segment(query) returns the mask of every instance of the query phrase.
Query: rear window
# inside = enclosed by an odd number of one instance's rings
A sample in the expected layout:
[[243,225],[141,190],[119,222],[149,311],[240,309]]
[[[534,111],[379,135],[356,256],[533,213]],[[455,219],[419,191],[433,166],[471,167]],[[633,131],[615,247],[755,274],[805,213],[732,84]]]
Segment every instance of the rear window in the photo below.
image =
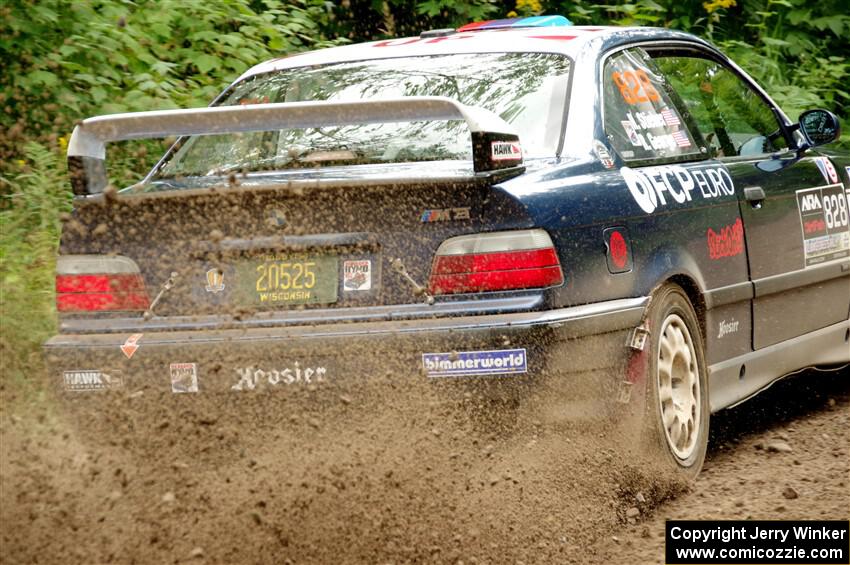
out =
[[626,162],[665,159],[681,160],[688,157],[701,157],[702,150],[672,100],[669,87],[664,78],[644,51],[639,49],[630,49],[618,53],[607,60],[603,71],[604,120],[606,133],[614,148]]
[[[225,105],[315,101],[338,101],[375,100],[408,96],[447,96],[471,106],[479,106],[495,112],[518,130],[525,158],[552,156],[556,153],[560,135],[570,69],[570,61],[562,55],[527,53],[493,53],[489,54],[464,54],[362,61],[284,70],[254,77],[236,85],[220,104]],[[469,129],[463,121],[436,121],[351,125],[347,126],[202,136],[187,138],[160,168],[154,178],[165,178],[219,175],[235,172],[269,171],[335,165],[450,160],[472,161]]]

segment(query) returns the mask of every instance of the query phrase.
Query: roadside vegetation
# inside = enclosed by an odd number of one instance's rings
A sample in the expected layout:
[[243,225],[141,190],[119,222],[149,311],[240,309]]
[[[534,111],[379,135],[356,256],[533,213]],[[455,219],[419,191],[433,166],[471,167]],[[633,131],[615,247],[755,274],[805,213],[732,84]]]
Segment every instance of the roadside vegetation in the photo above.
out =
[[[224,0],[216,3],[203,0],[83,0],[11,0],[0,7],[0,252],[0,386],[24,382],[39,364],[39,345],[54,329],[53,286],[54,258],[62,215],[70,209],[70,190],[63,156],[75,121],[103,113],[204,106],[227,84],[252,65],[265,59],[338,44],[414,34],[424,29],[455,27],[474,20],[561,13],[579,25],[645,25],[687,30],[715,42],[764,86],[793,119],[804,109],[822,107],[835,111],[846,123],[850,116],[850,94],[845,86],[850,80],[850,20],[844,0],[613,0],[606,5],[579,0],[561,1],[518,0],[506,3],[486,0],[345,0],[337,3],[318,0]],[[112,161],[121,179],[144,170],[160,152],[142,144],[132,151],[119,146]],[[850,126],[840,141],[850,146]]]

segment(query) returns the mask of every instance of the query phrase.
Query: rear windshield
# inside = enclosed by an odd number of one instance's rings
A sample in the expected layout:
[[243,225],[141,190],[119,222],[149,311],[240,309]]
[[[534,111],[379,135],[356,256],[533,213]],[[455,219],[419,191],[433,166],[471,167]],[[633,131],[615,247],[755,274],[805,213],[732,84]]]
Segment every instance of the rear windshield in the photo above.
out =
[[[341,101],[376,100],[409,96],[447,96],[465,104],[490,109],[516,128],[526,158],[553,156],[556,152],[560,134],[570,67],[570,61],[562,55],[530,53],[491,53],[416,57],[362,61],[283,70],[250,78],[234,86],[218,104],[227,105],[311,101]],[[448,160],[472,161],[469,129],[463,121],[438,121],[371,124],[188,137],[160,168],[154,178],[215,176],[237,172],[268,171],[337,165]]]

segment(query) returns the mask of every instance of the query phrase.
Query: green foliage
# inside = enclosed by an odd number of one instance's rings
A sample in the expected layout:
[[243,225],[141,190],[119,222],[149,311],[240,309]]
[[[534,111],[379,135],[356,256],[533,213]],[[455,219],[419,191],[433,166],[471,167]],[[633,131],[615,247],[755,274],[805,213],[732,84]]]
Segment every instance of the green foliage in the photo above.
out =
[[579,24],[606,25],[648,25],[672,28],[690,32],[712,41],[758,81],[793,120],[804,110],[819,107],[830,109],[846,120],[850,119],[850,92],[846,86],[850,77],[850,43],[847,39],[850,23],[845,0],[692,0],[671,1],[651,0],[619,1],[606,4],[593,4],[580,0],[543,2],[547,13],[563,13]]
[[50,334],[55,324],[54,297],[54,262],[60,227],[60,216],[70,210],[70,197],[64,163],[56,153],[35,142],[28,142],[23,149],[24,158],[18,163],[19,173],[8,177],[0,176],[0,183],[3,189],[0,199],[0,329],[0,354],[2,354],[4,371],[19,375],[22,369],[32,365],[31,357],[39,344]]
[[65,0],[14,0],[0,10],[0,56],[4,62],[0,67],[0,108],[0,126],[7,134],[0,141],[0,162],[14,157],[24,139],[38,139],[62,148],[56,139],[67,134],[76,120],[96,114],[205,105],[226,85],[252,65],[278,55],[332,44],[321,34],[332,13],[324,1],[230,0],[211,2],[204,0],[143,0],[137,1],[95,0],[72,2]]

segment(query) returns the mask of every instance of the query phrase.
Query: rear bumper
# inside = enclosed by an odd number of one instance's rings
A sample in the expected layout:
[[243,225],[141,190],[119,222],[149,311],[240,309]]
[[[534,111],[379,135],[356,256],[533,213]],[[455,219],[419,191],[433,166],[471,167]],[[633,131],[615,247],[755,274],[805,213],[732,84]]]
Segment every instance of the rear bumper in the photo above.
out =
[[[272,390],[295,387],[349,386],[369,379],[412,378],[422,381],[441,380],[424,368],[423,354],[447,353],[450,361],[464,356],[464,352],[525,351],[522,367],[501,375],[520,382],[557,372],[578,372],[621,367],[626,353],[626,333],[641,322],[648,299],[640,297],[545,311],[422,319],[210,330],[143,332],[136,342],[137,347],[129,358],[122,349],[130,333],[59,334],[44,345],[50,376],[62,390],[75,391],[118,389],[132,391],[149,388],[174,392],[245,391]],[[476,369],[457,375],[451,377],[488,376]],[[491,356],[509,357],[509,353],[483,354]]]

